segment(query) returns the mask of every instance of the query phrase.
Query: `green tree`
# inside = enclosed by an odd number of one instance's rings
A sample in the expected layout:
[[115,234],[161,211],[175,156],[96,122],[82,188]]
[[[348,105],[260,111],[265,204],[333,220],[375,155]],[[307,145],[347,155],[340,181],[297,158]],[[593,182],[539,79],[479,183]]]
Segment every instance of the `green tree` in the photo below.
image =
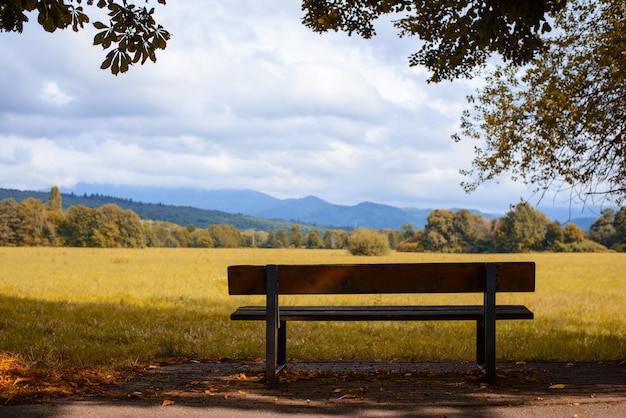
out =
[[614,209],[610,208],[602,209],[600,218],[593,222],[589,229],[591,239],[609,248],[613,245],[615,230],[614,222],[616,213]]
[[415,229],[413,224],[403,224],[401,227],[400,232],[402,240],[406,240],[414,237],[416,233]]
[[306,247],[310,249],[317,249],[322,248],[324,247],[324,243],[322,238],[318,230],[314,229],[307,234],[305,241],[306,243]]
[[294,224],[291,228],[289,234],[289,243],[292,247],[299,248],[303,245],[303,235],[300,227],[299,226]]
[[547,225],[547,227],[543,247],[546,249],[553,249],[557,243],[565,242],[565,235],[563,229],[558,221],[555,221]]
[[344,248],[347,237],[347,233],[342,230],[325,230],[323,238],[325,248],[333,249],[337,249]]
[[370,229],[359,228],[348,234],[348,251],[353,255],[380,256],[389,252],[389,242],[386,233]]
[[264,247],[268,248],[272,248],[276,247],[276,233],[275,235],[274,231],[269,231],[267,238],[265,242]]
[[151,222],[146,224],[146,228],[148,231],[146,234],[146,242],[149,247],[156,247],[177,248],[181,246],[179,242],[172,234],[173,229],[166,224],[161,222]]
[[424,248],[431,251],[448,252],[455,246],[453,226],[454,213],[451,211],[443,209],[437,209],[432,211],[427,218],[427,223],[424,230]]
[[[557,12],[564,7],[566,0],[494,0],[488,1],[466,0],[433,0],[429,1],[409,0],[302,0],[302,8],[304,12],[303,23],[315,32],[344,31],[350,34],[355,33],[365,38],[375,36],[374,21],[384,15],[399,17],[394,23],[401,36],[418,36],[421,40],[421,48],[410,57],[410,65],[423,65],[433,72],[431,81],[467,76],[492,53],[500,54],[503,58],[517,64],[526,63],[542,45],[539,35],[551,29],[545,15]],[[86,0],[0,0],[0,31],[22,31],[24,22],[29,21],[26,12],[37,11],[39,25],[49,32],[70,27],[76,32],[90,21],[87,10],[94,7],[109,9],[109,23],[95,22],[93,26],[100,31],[94,36],[94,44],[109,50],[101,68],[109,68],[113,74],[127,71],[130,66],[138,62],[156,61],[156,50],[165,48],[171,35],[153,18],[154,9],[123,0]],[[162,5],[166,0],[157,0]]]
[[611,248],[613,250],[621,252],[626,252],[626,207],[623,207],[618,210],[614,219],[614,224],[615,232],[613,242]]
[[82,205],[68,207],[63,225],[60,232],[64,239],[66,245],[74,247],[91,247],[96,245],[92,238],[93,232],[96,227],[96,217],[97,209],[93,208],[89,208]]
[[288,241],[288,237],[286,232],[283,228],[279,228],[275,235],[275,243],[274,247],[279,248],[283,248],[287,247]]
[[515,66],[499,67],[486,77],[487,84],[469,101],[475,105],[463,115],[461,134],[454,137],[458,140],[462,137],[479,142],[471,169],[462,171],[471,179],[463,184],[469,192],[487,181],[506,175],[534,186],[539,190],[568,190],[584,202],[597,196],[621,202],[626,196],[626,77],[626,4],[624,0],[572,0],[565,11],[556,17],[557,34],[546,42],[546,47],[521,71]]
[[497,227],[495,239],[496,249],[501,252],[515,253],[544,250],[545,237],[548,227],[551,223],[543,213],[537,211],[530,205],[524,202],[520,202],[507,212],[506,216],[500,219]]

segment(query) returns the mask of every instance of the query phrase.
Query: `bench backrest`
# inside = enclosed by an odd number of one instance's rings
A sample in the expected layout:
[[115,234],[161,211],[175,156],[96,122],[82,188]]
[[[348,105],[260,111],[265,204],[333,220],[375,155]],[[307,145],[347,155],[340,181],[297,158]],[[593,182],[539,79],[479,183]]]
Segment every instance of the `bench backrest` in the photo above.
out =
[[[487,263],[421,263],[417,264],[340,264],[255,266],[247,265],[229,266],[228,273],[229,295],[266,295],[266,277],[268,268],[276,269],[278,294],[366,294],[389,293],[448,293],[485,292],[487,271]],[[497,267],[497,282],[496,291],[511,292],[533,292],[535,288],[535,262],[499,262],[494,263]]]

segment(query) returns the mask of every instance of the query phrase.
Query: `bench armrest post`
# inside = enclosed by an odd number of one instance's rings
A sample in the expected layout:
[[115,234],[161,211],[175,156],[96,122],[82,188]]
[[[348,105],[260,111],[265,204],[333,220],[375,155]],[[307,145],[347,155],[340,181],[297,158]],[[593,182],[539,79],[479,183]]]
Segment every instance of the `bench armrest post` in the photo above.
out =
[[493,263],[486,263],[486,278],[484,298],[484,314],[483,318],[484,324],[484,367],[487,381],[491,383],[495,381],[496,357],[496,295],[498,275],[499,273],[497,264]]
[[268,265],[266,269],[266,360],[266,375],[265,379],[266,383],[277,383],[277,348],[278,344],[277,337],[278,329],[280,325],[278,298],[278,269],[276,265]]

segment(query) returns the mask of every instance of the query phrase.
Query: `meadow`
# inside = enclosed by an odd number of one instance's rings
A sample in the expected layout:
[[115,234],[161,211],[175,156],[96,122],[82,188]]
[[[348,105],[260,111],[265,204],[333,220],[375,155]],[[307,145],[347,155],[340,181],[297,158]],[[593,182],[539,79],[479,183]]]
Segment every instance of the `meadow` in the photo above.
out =
[[[498,303],[521,303],[535,311],[535,319],[531,321],[498,321],[497,354],[500,360],[546,360],[577,361],[626,360],[626,253],[461,255],[393,252],[383,257],[354,257],[341,250],[251,249],[148,249],[16,248],[2,247],[0,251],[0,350],[4,356],[14,356],[33,366],[59,368],[115,368],[163,359],[184,357],[203,358],[260,358],[264,356],[264,323],[230,320],[229,315],[239,305],[264,303],[263,298],[228,296],[226,270],[232,264],[305,263],[382,263],[460,261],[533,261],[537,263],[537,288],[535,293],[498,295]],[[374,323],[290,323],[287,349],[289,357],[300,359],[339,359],[436,361],[441,360],[473,360],[475,324],[462,322],[381,322]],[[481,303],[480,295],[367,295],[363,296],[315,296],[314,303],[343,304]],[[295,304],[306,301],[299,297],[282,297],[281,303]]]

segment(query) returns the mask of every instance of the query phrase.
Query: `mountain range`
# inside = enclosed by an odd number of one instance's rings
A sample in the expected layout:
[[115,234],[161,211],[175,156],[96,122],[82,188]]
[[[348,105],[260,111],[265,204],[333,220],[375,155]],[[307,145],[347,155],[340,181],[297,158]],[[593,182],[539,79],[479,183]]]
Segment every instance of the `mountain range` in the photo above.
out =
[[[381,229],[391,228],[398,230],[404,224],[413,224],[416,229],[421,229],[426,225],[428,216],[434,208],[401,208],[373,202],[362,202],[352,206],[333,204],[314,196],[299,198],[279,199],[264,193],[252,190],[232,189],[199,190],[182,188],[178,189],[136,186],[98,185],[79,183],[72,191],[77,194],[89,194],[93,193],[130,199],[147,203],[156,203],[188,206],[208,210],[214,210],[266,219],[282,220],[292,222],[346,228],[355,228],[359,227]],[[550,219],[564,223],[571,222],[586,230],[599,216],[600,209],[596,208],[596,214],[589,216],[590,211],[585,211],[584,216],[573,218],[578,212],[567,207],[547,207],[539,209]],[[465,208],[486,218],[502,217],[505,213],[486,213],[470,208]],[[442,208],[455,211],[461,208]]]
[[[314,196],[308,196],[301,198],[279,199],[258,191],[233,189],[202,190],[149,187],[78,184],[73,190],[61,190],[63,197],[63,206],[82,205],[90,207],[98,207],[108,203],[114,203],[123,208],[133,210],[143,219],[168,221],[182,225],[193,224],[199,227],[205,227],[210,224],[227,223],[240,229],[275,230],[279,228],[287,228],[292,224],[301,225],[305,231],[314,228],[323,230],[333,228],[342,229],[367,228],[399,230],[403,224],[411,224],[417,229],[422,229],[426,225],[428,216],[433,209],[401,208],[377,203],[365,202],[350,206],[332,204]],[[571,208],[552,208],[547,211],[541,209],[550,219],[562,222],[572,222],[585,230],[600,216],[571,219]],[[19,201],[32,196],[45,201],[50,191],[23,191],[0,189],[0,199],[12,197]],[[502,217],[505,213],[485,213],[467,208],[473,213],[479,214],[485,218]],[[454,211],[458,208],[444,208]]]

